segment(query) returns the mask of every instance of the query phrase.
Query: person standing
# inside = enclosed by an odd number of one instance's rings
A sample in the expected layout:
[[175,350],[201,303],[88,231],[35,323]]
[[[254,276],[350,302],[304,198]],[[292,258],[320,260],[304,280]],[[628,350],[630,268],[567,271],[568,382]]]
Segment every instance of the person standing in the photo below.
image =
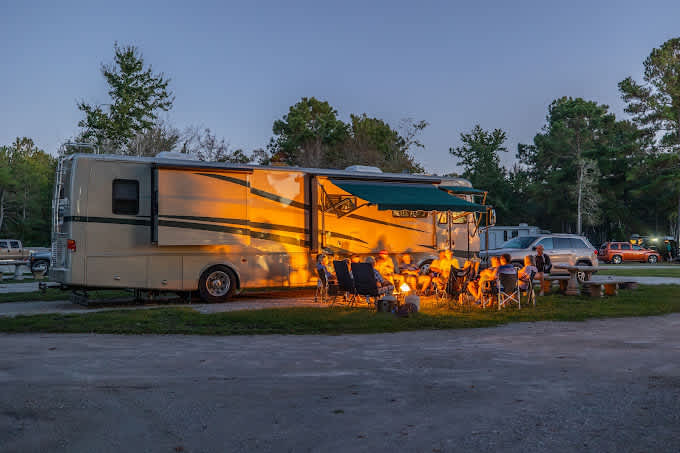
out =
[[539,295],[542,296],[544,295],[543,283],[545,275],[550,272],[552,265],[550,259],[548,255],[544,253],[544,249],[543,245],[537,245],[536,250],[537,254],[535,258],[535,265],[538,271],[538,272],[535,276],[536,279],[540,281],[540,287],[541,289]]

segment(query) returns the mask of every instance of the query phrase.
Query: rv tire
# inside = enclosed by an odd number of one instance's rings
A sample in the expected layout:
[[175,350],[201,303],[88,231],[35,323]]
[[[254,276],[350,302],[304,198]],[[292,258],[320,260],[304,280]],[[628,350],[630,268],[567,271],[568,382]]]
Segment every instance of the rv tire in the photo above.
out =
[[229,267],[222,265],[217,265],[209,268],[203,272],[199,280],[199,290],[200,296],[203,301],[208,303],[223,302],[229,299],[236,289],[236,275]]

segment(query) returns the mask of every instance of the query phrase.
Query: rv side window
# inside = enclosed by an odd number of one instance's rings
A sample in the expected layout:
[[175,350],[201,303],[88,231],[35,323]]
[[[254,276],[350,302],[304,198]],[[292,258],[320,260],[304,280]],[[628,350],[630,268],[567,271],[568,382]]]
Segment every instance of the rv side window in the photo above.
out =
[[0,241],[0,249],[4,249],[9,248],[8,243],[9,242],[4,241]]
[[135,180],[117,179],[113,181],[112,200],[112,210],[114,214],[130,215],[134,215],[138,214],[139,208],[139,182]]
[[10,241],[10,245],[12,249],[13,248],[17,249],[21,248],[19,242],[17,241]]

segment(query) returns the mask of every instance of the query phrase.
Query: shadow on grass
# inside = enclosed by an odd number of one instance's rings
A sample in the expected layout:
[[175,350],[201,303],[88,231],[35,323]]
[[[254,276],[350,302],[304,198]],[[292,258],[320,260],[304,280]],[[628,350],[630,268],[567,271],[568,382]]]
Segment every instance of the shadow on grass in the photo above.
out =
[[517,308],[479,310],[466,308],[444,309],[424,307],[421,312],[409,318],[400,318],[388,313],[377,313],[366,308],[350,309],[342,307],[322,308],[285,308],[237,311],[211,314],[201,314],[189,308],[163,308],[107,311],[77,315],[63,315],[55,314],[0,318],[0,332],[49,332],[72,333],[239,335],[246,334],[327,334],[392,332],[431,329],[450,329],[494,326],[511,322],[524,322],[548,320],[559,321],[580,321],[593,318],[660,315],[680,311],[680,287],[671,285],[641,287],[635,291],[621,291],[617,297],[595,299],[554,295],[539,298],[536,307]]

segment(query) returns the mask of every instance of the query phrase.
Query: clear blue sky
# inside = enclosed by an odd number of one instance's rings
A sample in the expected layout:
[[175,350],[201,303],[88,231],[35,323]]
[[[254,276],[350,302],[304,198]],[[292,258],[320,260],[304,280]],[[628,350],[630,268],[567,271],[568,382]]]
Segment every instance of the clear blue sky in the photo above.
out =
[[99,63],[112,61],[114,41],[140,47],[147,62],[170,77],[177,101],[166,119],[181,129],[190,125],[208,127],[235,146],[248,150],[267,145],[273,121],[304,95],[328,100],[346,120],[350,113],[366,113],[396,125],[401,118],[425,119],[431,124],[421,136],[427,150],[417,153],[427,170],[440,173],[456,169],[448,148],[459,143],[459,134],[479,123],[485,128],[501,128],[508,132],[510,152],[504,162],[511,162],[518,142],[529,142],[543,124],[549,102],[563,95],[586,98],[610,105],[617,115],[623,114],[616,83],[628,75],[640,79],[644,58],[667,39],[680,35],[680,1],[468,1],[355,1],[333,2],[311,1],[232,2],[144,1],[1,1],[0,7],[0,144],[8,144],[17,136],[31,136],[41,148],[54,153],[61,142],[75,135],[80,114],[75,102],[108,103],[105,83],[99,72]]

